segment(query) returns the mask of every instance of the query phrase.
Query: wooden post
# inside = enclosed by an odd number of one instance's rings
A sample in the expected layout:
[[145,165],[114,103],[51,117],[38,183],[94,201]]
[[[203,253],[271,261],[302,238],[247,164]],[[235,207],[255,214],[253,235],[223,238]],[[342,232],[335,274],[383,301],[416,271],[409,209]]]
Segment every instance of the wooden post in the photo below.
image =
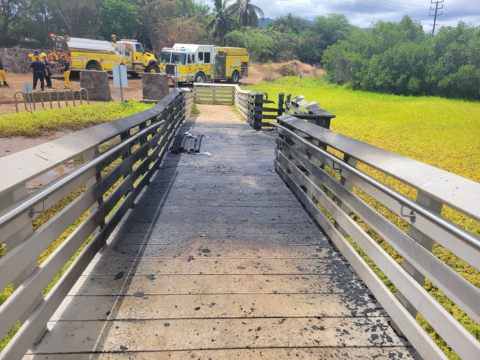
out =
[[279,93],[278,108],[279,109],[277,115],[278,116],[280,116],[284,114],[285,113],[284,104],[284,93]]
[[[262,111],[259,111],[255,109],[254,112],[252,128],[256,130],[261,130],[262,115]],[[262,101],[264,96],[264,93],[255,93],[254,98],[254,107],[256,108],[260,107],[260,108],[264,105]]]

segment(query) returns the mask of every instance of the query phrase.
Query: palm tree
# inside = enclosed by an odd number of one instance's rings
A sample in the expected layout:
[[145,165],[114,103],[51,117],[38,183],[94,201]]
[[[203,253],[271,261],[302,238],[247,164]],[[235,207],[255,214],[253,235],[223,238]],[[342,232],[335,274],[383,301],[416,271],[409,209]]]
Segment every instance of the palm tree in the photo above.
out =
[[259,7],[251,3],[251,0],[236,0],[238,1],[231,5],[226,9],[226,13],[232,17],[240,26],[258,27],[259,25],[258,19],[261,18],[263,23],[265,16],[263,10]]
[[215,0],[213,13],[214,17],[208,26],[209,29],[213,29],[213,33],[214,37],[220,39],[225,47],[226,37],[227,33],[232,30],[232,25],[233,21],[230,15],[226,11],[226,6],[229,0]]

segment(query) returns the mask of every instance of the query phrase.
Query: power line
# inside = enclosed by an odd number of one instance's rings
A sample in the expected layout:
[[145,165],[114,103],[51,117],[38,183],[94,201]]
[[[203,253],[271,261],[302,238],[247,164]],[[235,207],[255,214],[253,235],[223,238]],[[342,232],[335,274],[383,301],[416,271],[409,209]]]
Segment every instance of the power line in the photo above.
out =
[[[436,25],[439,25],[435,22],[437,21],[437,16],[443,15],[443,11],[439,14],[438,15],[438,10],[442,10],[443,8],[443,6],[444,0],[436,0],[438,1],[431,0],[431,4],[435,4],[435,8],[433,9],[431,5],[430,7],[430,11],[434,10],[436,12],[433,14],[429,13],[430,18],[431,17],[434,17],[433,27],[432,36],[436,35],[435,34],[435,29]],[[439,9],[439,4],[441,4],[441,6]]]

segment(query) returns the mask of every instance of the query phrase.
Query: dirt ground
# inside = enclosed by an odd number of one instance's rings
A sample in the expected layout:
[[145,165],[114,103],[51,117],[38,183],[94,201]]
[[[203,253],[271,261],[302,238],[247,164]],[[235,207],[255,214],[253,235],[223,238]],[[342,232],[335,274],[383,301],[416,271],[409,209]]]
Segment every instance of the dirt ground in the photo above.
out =
[[[14,99],[14,93],[19,90],[23,90],[23,82],[32,82],[32,74],[15,74],[7,73],[7,80],[10,86],[8,87],[0,86],[0,114],[11,113],[16,111]],[[142,99],[142,78],[132,78],[128,77],[128,88],[124,88],[124,99],[127,100],[137,99],[138,100]],[[58,75],[52,77],[52,81],[53,89],[59,90],[63,90],[65,85],[63,77]],[[120,93],[120,89],[114,88],[113,83],[113,76],[109,76],[111,96],[114,101],[120,101],[121,97]],[[79,77],[72,77],[70,80],[72,89],[80,89],[80,81]],[[19,111],[24,112],[25,110],[23,103],[19,103]],[[53,104],[54,109],[58,107],[54,102]],[[22,98],[18,95],[18,99]],[[61,104],[62,108],[65,104]]]
[[[16,112],[14,97],[15,92],[23,89],[23,82],[32,82],[32,74],[17,74],[7,73],[7,80],[10,86],[8,87],[0,86],[0,115],[3,114]],[[124,100],[140,100],[143,98],[142,89],[142,81],[141,77],[135,78],[128,77],[128,88],[123,89]],[[113,76],[109,76],[109,82],[111,95],[113,101],[120,101],[121,98],[120,89],[113,87]],[[65,85],[63,77],[58,75],[52,77],[52,81],[53,89],[59,90],[63,90]],[[261,82],[263,78],[251,76],[244,81],[241,78],[239,85],[243,85],[256,84]],[[80,80],[78,76],[75,76],[70,79],[72,89],[80,89]],[[25,112],[25,106],[19,102],[19,112]],[[58,105],[53,102],[53,108],[58,108]],[[49,103],[45,105],[48,110],[50,107]],[[173,89],[173,84],[170,84],[170,88]],[[191,86],[191,84],[186,84],[185,87]],[[65,103],[60,103],[63,108]],[[22,98],[18,95],[18,99]]]

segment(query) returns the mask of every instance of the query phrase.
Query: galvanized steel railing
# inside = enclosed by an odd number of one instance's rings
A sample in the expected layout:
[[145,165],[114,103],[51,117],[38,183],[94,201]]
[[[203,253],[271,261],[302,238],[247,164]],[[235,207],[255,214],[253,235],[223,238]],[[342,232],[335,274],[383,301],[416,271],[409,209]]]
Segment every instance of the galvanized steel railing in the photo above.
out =
[[[72,102],[75,108],[76,104],[75,94],[78,94],[80,105],[83,105],[82,93],[85,93],[86,97],[87,104],[89,104],[89,94],[87,89],[83,88],[77,90],[68,89],[59,91],[53,89],[48,92],[48,96],[50,107],[50,109],[53,109],[53,102],[55,102],[55,99],[52,100],[52,94],[56,94],[56,100],[58,104],[58,108],[61,108],[60,98],[59,94],[63,94],[66,107],[70,106],[68,102],[68,95],[70,92]],[[35,112],[36,110],[36,98],[40,96],[40,100],[42,107],[42,109],[45,110],[45,101],[43,96],[47,94],[47,92],[36,90],[30,94],[26,94],[22,91],[19,90],[14,93],[14,98],[16,110],[17,114],[19,112],[17,94],[22,94],[23,102],[25,109],[28,113],[30,110],[27,105],[29,102],[31,107],[32,105]]]
[[[7,253],[0,260],[0,291],[13,284],[14,292],[0,307],[0,340],[20,321],[21,327],[0,355],[0,359],[21,359],[26,352],[46,331],[46,324],[98,250],[102,247],[109,236],[158,168],[179,125],[189,115],[193,100],[193,92],[175,90],[153,108],[131,116],[97,126],[49,143],[0,159],[2,174],[0,180],[0,243],[6,243]],[[84,162],[63,176],[29,195],[27,188],[27,182],[79,156],[83,156]],[[84,184],[88,185],[87,189],[33,232],[32,221]],[[88,210],[88,216],[48,257],[42,264],[38,266],[38,258],[50,245]],[[44,290],[85,242],[88,238],[92,238],[69,268],[44,298],[42,294]],[[111,145],[116,138],[118,143]]]
[[[287,114],[278,118],[278,134],[276,154],[276,168],[278,172],[324,229],[334,244],[349,262],[392,318],[395,328],[404,334],[424,359],[447,359],[447,357],[415,320],[417,310],[463,360],[480,358],[480,342],[471,334],[422,287],[426,277],[476,323],[480,325],[480,290],[431,253],[435,241],[475,269],[480,271],[480,238],[442,217],[441,212],[444,205],[476,221],[480,221],[480,184],[447,172],[333,132],[323,127],[306,122]],[[360,162],[417,190],[417,199],[414,201],[358,169]],[[393,214],[407,222],[410,228],[408,235],[353,192],[355,188],[363,192],[385,207]],[[352,239],[397,288],[396,296],[391,292],[348,241]],[[399,265],[358,223],[359,218],[403,257],[403,264]],[[342,159],[328,151],[327,146],[344,155]],[[308,104],[301,96],[299,100],[300,107]]]

